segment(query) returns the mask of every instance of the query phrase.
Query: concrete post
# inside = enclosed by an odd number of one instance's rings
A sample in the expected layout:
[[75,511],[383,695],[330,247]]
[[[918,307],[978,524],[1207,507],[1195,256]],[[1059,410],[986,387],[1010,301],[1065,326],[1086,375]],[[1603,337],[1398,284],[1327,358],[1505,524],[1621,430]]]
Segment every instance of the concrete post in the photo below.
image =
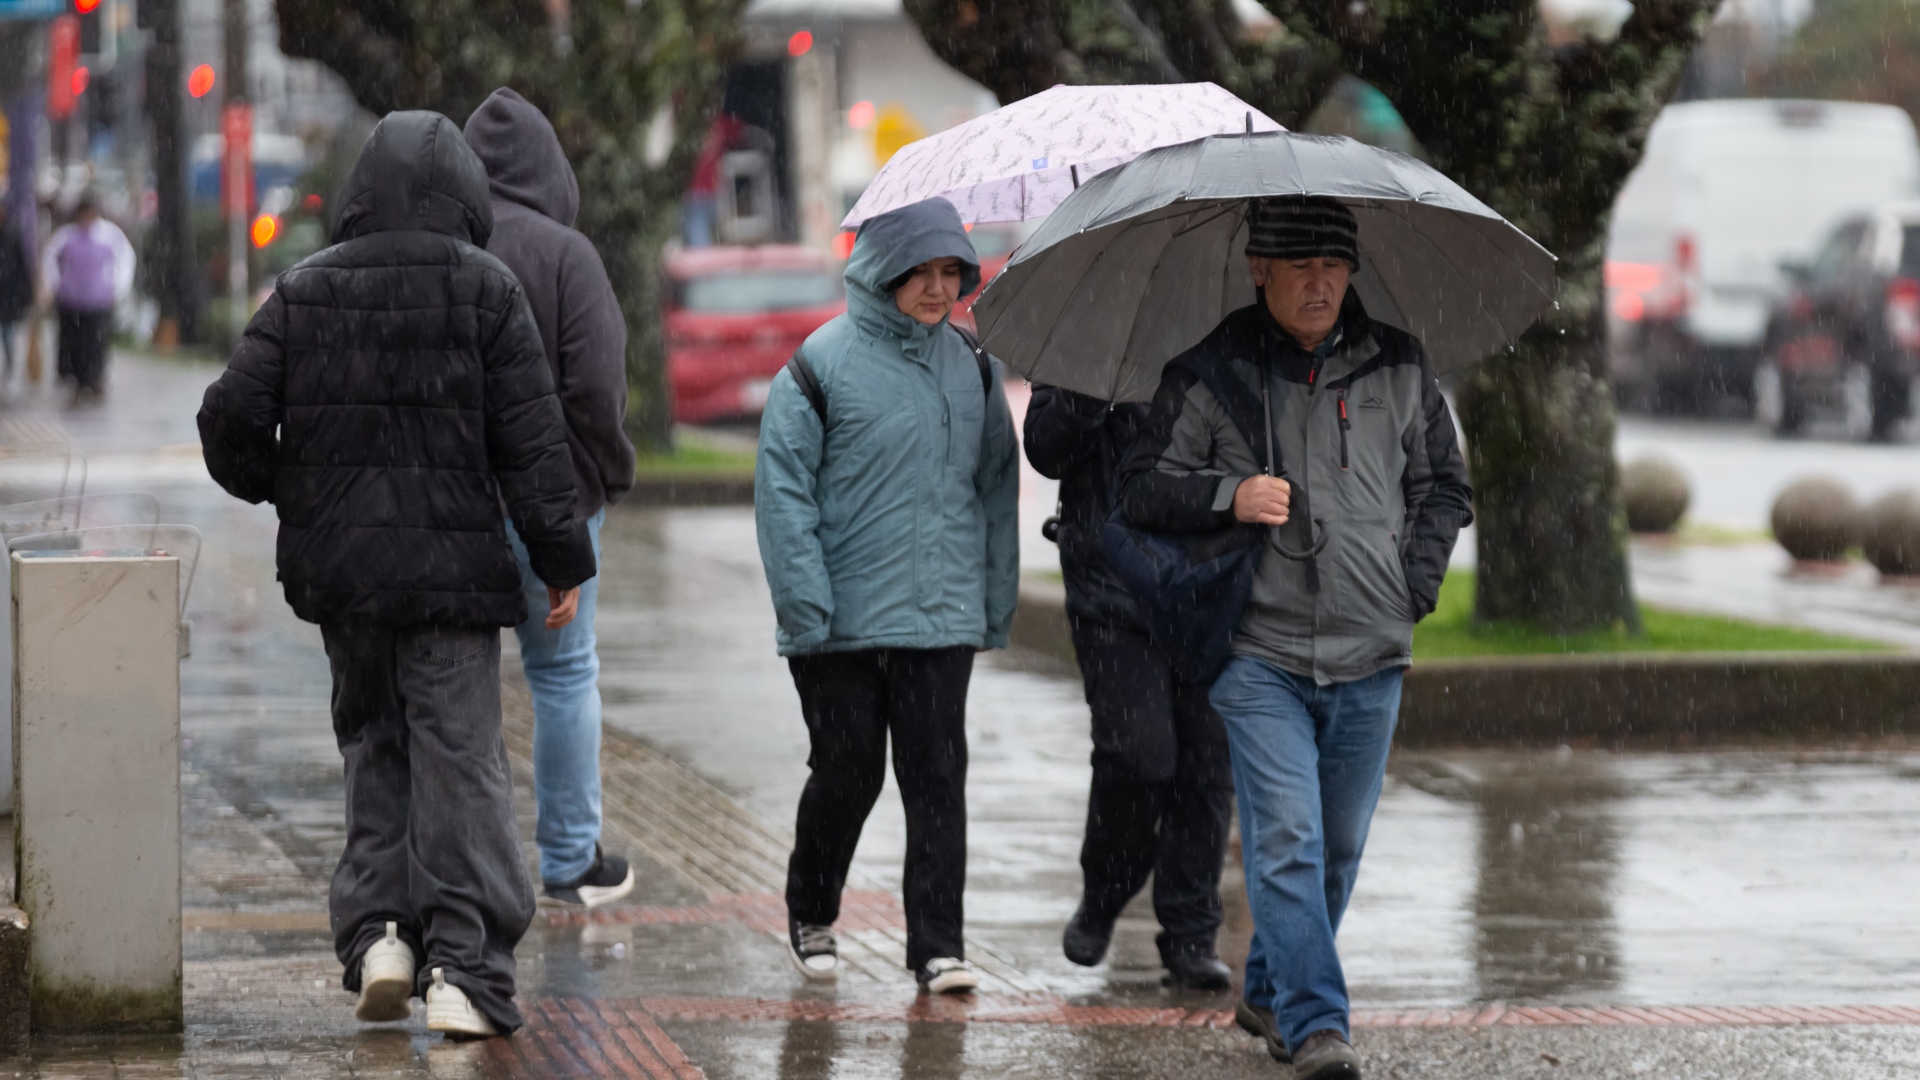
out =
[[47,551],[12,553],[17,901],[28,918],[32,1027],[37,1032],[166,1032],[182,1030],[181,871],[179,760],[179,558],[163,555]]

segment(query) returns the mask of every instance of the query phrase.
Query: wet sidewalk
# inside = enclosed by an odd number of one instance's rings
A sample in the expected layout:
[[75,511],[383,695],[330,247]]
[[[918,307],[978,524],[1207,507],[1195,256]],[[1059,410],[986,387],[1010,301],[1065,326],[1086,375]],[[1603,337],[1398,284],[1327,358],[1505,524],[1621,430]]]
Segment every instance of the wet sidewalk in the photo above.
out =
[[[0,1077],[638,1076],[668,1078],[1273,1077],[1287,1075],[1228,1020],[1233,996],[1175,993],[1159,986],[1150,909],[1130,908],[1107,965],[1078,969],[1059,956],[1058,935],[1075,902],[1088,770],[1088,717],[1073,675],[1037,658],[991,653],[977,667],[970,704],[968,947],[989,978],[972,1000],[919,999],[905,970],[898,888],[905,829],[891,779],[862,841],[843,929],[850,971],[832,988],[803,984],[779,943],[787,831],[805,772],[805,736],[785,666],[775,655],[749,509],[621,510],[608,517],[602,608],[607,844],[635,856],[641,885],[632,902],[583,918],[544,909],[519,952],[528,1028],[514,1039],[458,1045],[425,1034],[420,1022],[370,1027],[355,1024],[326,929],[325,886],[341,844],[342,781],[327,714],[328,676],[316,629],[291,618],[273,578],[274,514],[219,493],[192,457],[192,410],[215,369],[119,358],[108,407],[79,415],[26,404],[0,416],[0,432],[60,430],[90,455],[92,490],[142,488],[160,495],[166,518],[199,525],[206,544],[193,595],[194,655],[183,664],[187,1033],[173,1039],[39,1040],[29,1061],[0,1063]],[[1343,941],[1368,1077],[1746,1077],[1814,1069],[1826,1077],[1920,1074],[1920,932],[1909,915],[1920,886],[1920,752],[1629,754],[1397,754]],[[510,674],[506,714],[524,831],[530,835],[525,689]],[[1239,961],[1249,925],[1232,873],[1222,955]]]

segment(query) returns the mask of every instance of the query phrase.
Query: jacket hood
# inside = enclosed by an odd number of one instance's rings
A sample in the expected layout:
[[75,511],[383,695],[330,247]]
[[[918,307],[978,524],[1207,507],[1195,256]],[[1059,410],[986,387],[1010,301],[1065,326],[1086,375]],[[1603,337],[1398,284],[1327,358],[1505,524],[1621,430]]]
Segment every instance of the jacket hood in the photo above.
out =
[[572,226],[578,214],[579,194],[576,178],[547,116],[515,91],[504,87],[494,91],[470,117],[465,126],[465,137],[484,165],[493,196],[521,204],[564,225]]
[[878,322],[900,338],[922,336],[922,325],[897,309],[889,285],[915,267],[935,258],[952,256],[962,260],[961,298],[973,294],[980,282],[979,262],[956,207],[945,199],[935,197],[871,218],[861,225],[845,274],[850,315],[863,322]]
[[341,212],[333,231],[334,244],[379,232],[426,231],[448,235],[483,248],[492,234],[493,220],[485,168],[450,119],[432,111],[391,112],[378,123],[362,149],[342,189]]

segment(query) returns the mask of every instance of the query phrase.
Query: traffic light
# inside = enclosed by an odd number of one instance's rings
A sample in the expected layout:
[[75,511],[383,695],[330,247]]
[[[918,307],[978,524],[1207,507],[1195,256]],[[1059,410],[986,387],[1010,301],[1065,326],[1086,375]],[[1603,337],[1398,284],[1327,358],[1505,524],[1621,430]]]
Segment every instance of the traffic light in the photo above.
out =
[[79,18],[80,30],[79,54],[89,57],[99,57],[110,47],[109,28],[105,25],[112,5],[105,0],[73,0],[74,14]]

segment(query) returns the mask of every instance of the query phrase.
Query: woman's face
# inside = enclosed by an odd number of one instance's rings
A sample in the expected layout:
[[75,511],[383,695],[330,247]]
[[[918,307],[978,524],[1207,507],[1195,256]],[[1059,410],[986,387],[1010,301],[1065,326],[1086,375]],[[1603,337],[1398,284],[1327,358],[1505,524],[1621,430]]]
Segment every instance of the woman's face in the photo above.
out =
[[958,257],[940,257],[915,267],[894,293],[897,309],[924,325],[934,325],[947,317],[960,295],[963,262]]

